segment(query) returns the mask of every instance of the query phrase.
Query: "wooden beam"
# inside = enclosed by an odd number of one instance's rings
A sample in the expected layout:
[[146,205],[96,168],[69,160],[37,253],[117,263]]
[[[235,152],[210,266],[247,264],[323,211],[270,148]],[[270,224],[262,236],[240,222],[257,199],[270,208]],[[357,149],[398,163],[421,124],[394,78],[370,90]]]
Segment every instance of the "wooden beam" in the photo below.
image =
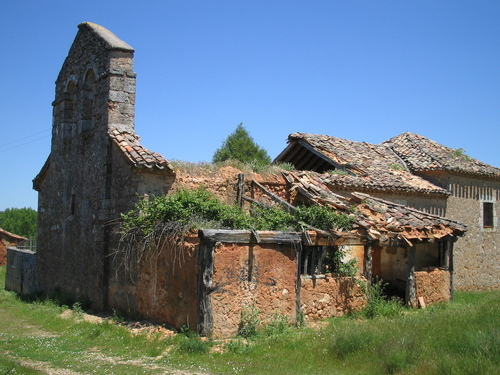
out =
[[198,279],[199,305],[199,315],[198,330],[202,336],[210,336],[213,328],[213,313],[210,295],[212,286],[213,270],[213,258],[215,242],[211,241],[205,241],[200,244],[199,253],[199,269],[200,271]]
[[366,279],[369,286],[371,284],[372,276],[372,246],[370,245],[365,245],[364,248],[364,276]]
[[[249,230],[226,230],[204,229],[199,229],[198,235],[202,241],[210,241],[230,243],[256,243],[255,235]],[[301,242],[301,233],[293,232],[262,231],[257,231],[257,233],[261,243],[297,243]]]
[[450,299],[453,300],[454,296],[454,253],[453,249],[454,243],[451,239],[445,242],[447,247],[446,251],[448,255],[448,267],[450,278]]
[[238,174],[238,181],[237,200],[237,204],[241,207],[243,203],[243,202],[242,198],[244,193],[244,185],[245,175],[243,174]]
[[255,180],[253,180],[253,183],[257,186],[267,195],[273,200],[285,207],[288,210],[292,212],[296,209],[295,207],[267,189],[258,182]]
[[415,246],[411,246],[407,248],[408,252],[407,266],[406,285],[405,299],[407,304],[413,307],[416,307],[417,300],[416,299],[416,293],[415,270],[415,265],[416,255]]

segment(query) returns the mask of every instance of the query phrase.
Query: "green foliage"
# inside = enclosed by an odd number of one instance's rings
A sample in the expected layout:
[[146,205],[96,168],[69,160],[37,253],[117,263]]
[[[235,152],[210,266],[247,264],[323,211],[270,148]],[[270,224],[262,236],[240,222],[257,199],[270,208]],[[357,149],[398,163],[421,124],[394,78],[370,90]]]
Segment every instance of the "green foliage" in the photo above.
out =
[[248,338],[256,335],[259,327],[261,323],[260,314],[260,310],[253,304],[249,306],[244,306],[241,311],[241,319],[239,328],[238,335],[242,337]]
[[183,231],[187,231],[196,227],[204,227],[231,228],[235,227],[246,226],[247,219],[244,213],[237,206],[230,206],[223,203],[204,188],[201,187],[195,190],[182,189],[172,194],[164,196],[154,196],[147,198],[140,199],[134,210],[122,215],[123,224],[121,229],[123,233],[134,230],[145,236],[151,233],[159,223],[177,222]]
[[293,230],[296,226],[296,217],[289,212],[279,207],[267,207],[253,206],[251,213],[251,225],[256,230],[267,230],[284,231]]
[[467,161],[467,162],[472,160],[471,157],[466,154],[466,150],[462,148],[458,148],[454,150],[453,150],[450,155],[453,158],[459,158],[463,160],[463,161]]
[[305,206],[297,207],[296,213],[295,215],[298,220],[306,223],[316,228],[326,230],[337,229],[335,230],[348,229],[351,227],[353,221],[352,217],[345,213],[336,211],[331,208],[324,206],[314,205],[309,207]]
[[364,316],[371,319],[379,316],[388,317],[394,317],[402,315],[404,310],[404,307],[401,300],[395,297],[388,298],[385,294],[384,291],[387,285],[382,279],[376,279],[367,288],[366,293],[368,300],[368,304],[362,312]]
[[[121,230],[123,234],[133,231],[141,236],[148,236],[162,223],[176,222],[177,226],[171,226],[171,230],[183,233],[191,229],[202,228],[271,230],[283,231],[300,229],[300,221],[324,230],[349,228],[352,222],[352,217],[344,213],[339,213],[326,206],[299,207],[293,214],[277,206],[269,207],[253,206],[250,214],[245,213],[242,209],[234,205],[227,205],[202,187],[195,190],[181,189],[174,193],[164,196],[154,196],[140,199],[134,210],[122,215],[122,225]],[[165,233],[166,229],[162,228],[161,233]]]
[[0,228],[17,235],[22,236],[28,238],[36,238],[37,230],[37,212],[30,208],[8,208],[4,211],[0,211]]
[[263,149],[257,145],[242,124],[240,123],[234,132],[229,135],[220,148],[216,150],[213,156],[213,163],[219,163],[231,159],[238,160],[244,163],[254,163],[261,166],[270,164],[271,160],[266,150]]
[[275,312],[270,322],[266,324],[263,330],[263,333],[268,336],[274,336],[282,334],[289,328],[289,320],[287,316],[278,312]]
[[346,254],[345,250],[341,247],[337,247],[334,251],[328,252],[325,257],[324,262],[327,268],[327,271],[341,276],[353,277],[357,275],[357,269],[358,271],[356,259],[345,260]]
[[403,165],[396,163],[392,163],[390,166],[391,169],[396,170],[405,170],[405,167]]
[[208,352],[211,345],[211,343],[207,341],[203,341],[199,335],[190,335],[192,336],[187,336],[181,341],[179,345],[179,349],[178,349],[180,353],[195,354],[203,354]]

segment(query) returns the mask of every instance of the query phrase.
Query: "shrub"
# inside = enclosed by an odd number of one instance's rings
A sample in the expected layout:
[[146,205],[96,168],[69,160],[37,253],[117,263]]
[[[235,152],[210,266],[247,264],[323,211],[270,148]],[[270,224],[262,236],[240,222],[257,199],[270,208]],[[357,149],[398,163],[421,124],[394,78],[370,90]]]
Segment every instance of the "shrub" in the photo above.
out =
[[241,320],[238,332],[238,335],[246,338],[254,336],[257,334],[257,331],[261,323],[260,317],[260,310],[253,304],[249,306],[244,306],[241,311]]
[[264,334],[269,336],[273,336],[281,334],[285,332],[289,327],[289,321],[287,316],[278,312],[275,312],[272,319],[271,320],[265,327],[263,331]]
[[295,215],[298,221],[304,222],[314,227],[324,230],[337,229],[335,230],[348,229],[351,227],[354,218],[345,213],[337,211],[329,207],[325,206],[314,205],[312,206],[303,206],[297,207]]
[[367,288],[366,293],[368,299],[368,303],[362,314],[368,318],[374,318],[378,316],[393,317],[402,315],[404,308],[401,300],[396,297],[388,297],[383,293],[388,283],[384,283],[382,279],[379,279],[372,282]]

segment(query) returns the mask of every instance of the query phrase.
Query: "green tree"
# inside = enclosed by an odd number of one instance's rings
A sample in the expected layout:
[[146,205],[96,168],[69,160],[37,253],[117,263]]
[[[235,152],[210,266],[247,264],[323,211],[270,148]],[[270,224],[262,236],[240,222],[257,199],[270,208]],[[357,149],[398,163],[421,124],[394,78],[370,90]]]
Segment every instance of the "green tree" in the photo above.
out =
[[4,211],[0,211],[0,228],[17,235],[23,236],[29,238],[36,238],[37,228],[37,211],[30,208],[8,208]]
[[272,162],[266,150],[258,146],[243,125],[240,123],[234,132],[229,135],[220,148],[215,151],[212,161],[216,163],[222,162],[229,159],[232,159],[240,161],[244,163],[254,163],[261,166],[268,165]]

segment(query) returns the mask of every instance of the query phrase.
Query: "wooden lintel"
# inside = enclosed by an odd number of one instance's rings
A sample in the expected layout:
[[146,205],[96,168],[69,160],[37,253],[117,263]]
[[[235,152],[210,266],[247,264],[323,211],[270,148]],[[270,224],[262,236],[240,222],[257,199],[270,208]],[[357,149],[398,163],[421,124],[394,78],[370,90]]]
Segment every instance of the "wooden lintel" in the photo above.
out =
[[[204,229],[199,229],[198,235],[202,241],[210,240],[209,241],[232,243],[256,243],[256,239],[252,231],[246,230],[226,230]],[[261,231],[257,231],[258,238],[260,239],[260,243],[297,243],[301,242],[301,233],[293,232],[262,231]]]

